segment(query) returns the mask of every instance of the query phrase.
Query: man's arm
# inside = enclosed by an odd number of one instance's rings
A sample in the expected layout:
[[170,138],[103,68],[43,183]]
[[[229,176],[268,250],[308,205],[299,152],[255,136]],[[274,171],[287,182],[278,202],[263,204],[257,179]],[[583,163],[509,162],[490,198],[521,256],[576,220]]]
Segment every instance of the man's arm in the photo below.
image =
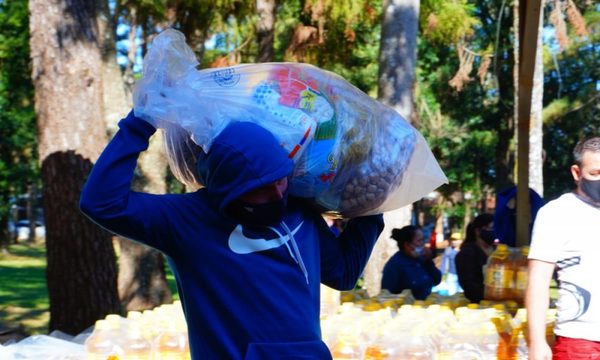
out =
[[342,233],[336,238],[334,234],[327,228],[325,221],[321,219],[319,223],[319,239],[321,251],[321,282],[326,285],[339,290],[352,290],[361,275],[367,262],[376,241],[384,227],[383,214],[375,215],[355,218],[349,221]]
[[150,138],[156,130],[152,125],[136,117],[131,110],[128,116],[119,123],[119,130],[104,150],[94,166],[83,188],[80,200],[80,207],[83,213],[95,222],[110,231],[125,237],[143,242],[164,251],[165,246],[163,242],[166,236],[160,229],[165,227],[156,226],[161,223],[163,209],[159,195],[144,194],[131,191],[131,186],[138,157],[141,152],[147,149]]
[[556,264],[539,260],[530,259],[528,263],[528,277],[526,293],[526,302],[529,340],[529,359],[534,360],[552,360],[552,352],[546,340],[546,315],[549,304],[549,293],[550,281]]

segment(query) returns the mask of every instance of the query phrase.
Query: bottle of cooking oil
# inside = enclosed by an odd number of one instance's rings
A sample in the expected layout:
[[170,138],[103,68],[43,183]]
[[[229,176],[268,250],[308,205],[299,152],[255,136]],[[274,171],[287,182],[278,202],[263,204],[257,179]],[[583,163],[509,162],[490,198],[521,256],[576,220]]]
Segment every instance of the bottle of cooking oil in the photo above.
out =
[[338,335],[337,341],[334,344],[331,350],[332,356],[334,360],[357,360],[362,359],[362,350],[356,335],[349,329],[343,329]]
[[127,322],[124,333],[123,340],[123,360],[151,360],[152,351],[151,342],[144,338],[142,320],[142,315],[140,312],[130,311],[127,317]]
[[84,344],[87,360],[104,360],[108,359],[115,360],[119,359],[123,354],[122,348],[120,343],[118,330],[111,326],[109,320],[104,319],[96,321],[94,329],[91,335],[86,340]]
[[437,360],[461,360],[465,359],[474,360],[484,360],[484,356],[477,345],[478,344],[476,331],[462,323],[457,321],[448,331],[446,335],[446,339],[442,342],[440,344],[437,356]]
[[484,298],[488,300],[502,301],[510,299],[513,295],[514,281],[514,264],[510,256],[509,247],[505,244],[499,244],[494,252],[489,257],[486,266],[484,284]]
[[187,333],[187,327],[184,319],[175,319],[175,320],[165,324],[164,330],[159,333],[155,340],[155,354],[154,359],[159,360],[186,360],[190,359],[189,347]]
[[427,325],[421,324],[413,328],[410,334],[406,340],[404,353],[407,357],[405,358],[416,360],[435,360],[437,356],[438,351],[432,338],[430,331],[427,327]]
[[390,331],[389,332],[390,326],[382,326],[383,330],[379,332],[373,340],[366,345],[366,347],[363,359],[366,360],[392,360],[401,358],[401,354],[400,351],[403,339],[399,339],[396,332]]
[[522,246],[517,252],[514,260],[515,276],[513,298],[516,301],[520,304],[524,303],[525,294],[527,283],[528,258],[529,250],[529,246]]

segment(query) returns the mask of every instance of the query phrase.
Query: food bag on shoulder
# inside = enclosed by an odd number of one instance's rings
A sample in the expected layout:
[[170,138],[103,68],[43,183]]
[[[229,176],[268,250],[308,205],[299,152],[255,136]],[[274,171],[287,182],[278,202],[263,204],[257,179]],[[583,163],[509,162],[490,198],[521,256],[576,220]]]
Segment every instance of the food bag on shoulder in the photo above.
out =
[[425,196],[447,180],[421,134],[395,111],[373,99],[336,74],[307,64],[287,63],[246,64],[225,68],[197,70],[198,62],[192,50],[186,45],[184,36],[179,31],[168,29],[157,36],[145,58],[142,78],[137,82],[134,93],[134,111],[137,116],[165,130],[165,142],[171,170],[180,181],[191,187],[202,185],[196,170],[196,162],[200,151],[209,152],[213,139],[232,121],[252,121],[270,131],[280,142],[295,164],[289,190],[291,195],[307,199],[324,211],[335,212],[347,217],[375,214],[405,206]]

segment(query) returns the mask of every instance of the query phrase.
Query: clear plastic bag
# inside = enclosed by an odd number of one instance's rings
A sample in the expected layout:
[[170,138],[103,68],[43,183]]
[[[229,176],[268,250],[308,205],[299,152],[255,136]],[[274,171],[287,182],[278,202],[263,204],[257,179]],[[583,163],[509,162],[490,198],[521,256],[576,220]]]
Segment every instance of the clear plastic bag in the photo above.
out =
[[33,335],[22,340],[16,343],[5,346],[0,345],[0,359],[7,360],[18,360],[22,359],[33,360],[82,360],[86,359],[86,354],[83,345],[72,342],[68,340],[46,335]]
[[202,185],[196,170],[196,162],[200,151],[208,152],[213,139],[232,121],[250,121],[259,124],[274,134],[295,162],[295,168],[290,180],[290,194],[309,199],[325,211],[331,211],[349,217],[379,213],[401,207],[416,201],[447,181],[423,137],[394,110],[376,101],[337,75],[308,64],[290,63],[247,64],[226,68],[197,70],[198,61],[179,31],[168,29],[157,36],[145,58],[143,75],[136,85],[134,93],[134,109],[135,115],[165,130],[165,142],[171,170],[180,181],[191,187]]

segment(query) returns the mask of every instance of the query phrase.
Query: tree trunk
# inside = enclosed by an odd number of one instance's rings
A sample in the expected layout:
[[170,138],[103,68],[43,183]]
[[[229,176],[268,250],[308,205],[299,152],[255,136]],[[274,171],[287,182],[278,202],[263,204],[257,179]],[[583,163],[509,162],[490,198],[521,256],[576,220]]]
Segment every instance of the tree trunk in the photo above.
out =
[[416,119],[413,93],[415,81],[418,24],[420,0],[384,0],[383,6],[381,38],[379,61],[378,95],[381,102],[392,107],[406,119],[414,124]]
[[0,254],[4,254],[8,253],[8,250],[10,242],[10,238],[11,236],[8,230],[8,224],[9,220],[8,216],[1,216],[0,219]]
[[119,289],[119,294],[123,308],[129,311],[141,311],[154,308],[159,305],[172,302],[172,295],[167,283],[166,278],[164,258],[161,253],[149,247],[124,238],[119,238],[120,243],[121,255],[119,259],[119,275],[118,279]]
[[125,70],[124,78],[128,94],[133,94],[133,88],[135,84],[135,80],[134,67],[136,59],[137,49],[137,44],[136,40],[137,36],[137,28],[138,24],[137,11],[134,6],[132,7],[128,18],[129,22],[128,43],[129,47],[127,53],[127,64]]
[[[528,183],[530,188],[536,191],[539,195],[543,197],[543,124],[542,118],[543,104],[543,85],[544,81],[543,68],[543,58],[542,27],[543,21],[540,21],[540,27],[538,32],[535,68],[534,73],[530,117],[529,146],[529,178]],[[515,64],[514,69],[515,104],[518,104],[519,68],[519,8],[519,4],[515,3],[513,11],[514,16],[513,25],[514,23],[515,46],[514,50]],[[515,105],[515,128],[518,124],[518,109]],[[518,140],[515,134],[515,149],[518,148]],[[543,6],[540,10],[541,14],[541,19],[543,19]]]
[[496,172],[495,187],[496,193],[509,187],[514,186],[514,181],[513,170],[515,161],[515,157],[514,153],[511,149],[513,143],[512,139],[515,133],[514,128],[513,116],[506,111],[498,111],[499,119],[506,119],[506,121],[499,121],[499,125],[496,130],[497,134],[497,144],[495,150],[495,166]]
[[260,63],[265,62],[270,62],[274,61],[274,32],[276,0],[256,0],[256,6],[258,17],[256,28],[256,32],[258,44],[258,53],[256,61]]
[[[517,0],[513,5],[513,24],[514,46],[513,52],[514,60],[513,76],[514,82],[513,86],[514,88],[514,125],[517,130],[519,121],[518,117],[519,91],[519,84],[520,48],[520,14],[519,3]],[[518,130],[513,133],[513,141],[515,145],[513,151],[514,156],[517,161],[513,165],[512,171],[514,174],[515,182],[517,182],[518,148]]]
[[[509,26],[505,26],[502,22],[498,36],[498,43],[496,53],[494,71],[498,85],[499,99],[499,103],[494,114],[492,114],[493,118],[498,119],[496,128],[497,136],[497,143],[495,151],[495,168],[496,172],[495,183],[495,190],[498,192],[515,185],[514,181],[515,177],[513,173],[515,161],[514,143],[513,138],[515,134],[516,104],[517,99],[513,81],[515,79],[514,71],[518,71],[516,63],[519,59],[514,56],[514,47],[519,45],[512,39]],[[514,20],[514,13],[513,17],[506,20],[507,24]],[[503,21],[502,16],[495,21]],[[511,105],[512,100],[516,102]]]
[[115,17],[110,14],[109,8],[107,2],[103,2],[102,15],[98,23],[102,41],[101,56],[102,54],[102,79],[103,93],[102,108],[104,117],[104,121],[110,137],[117,131],[118,122],[128,111],[132,106],[131,96],[126,86],[120,66],[117,62],[116,45],[116,24],[114,23]]
[[[416,39],[418,28],[418,21],[420,4],[419,0],[384,0],[383,6],[381,42],[379,60],[379,79],[378,86],[379,100],[399,112],[405,119],[415,121],[413,90],[415,79],[416,55]],[[380,293],[382,271],[385,264],[388,260],[398,249],[394,241],[390,239],[391,230],[410,224],[411,206],[384,213],[385,227],[373,251],[364,273],[365,285],[370,296]]]
[[[165,276],[164,259],[158,251],[146,246],[121,237],[115,237],[120,246],[118,281],[118,290],[122,308],[127,311],[151,309],[163,303],[172,302],[172,296]],[[127,92],[120,68],[116,61],[115,24],[99,21],[101,32],[104,41],[103,52],[103,107],[105,118],[105,122],[111,136],[116,132],[119,120],[127,113],[132,106],[130,96]],[[138,164],[139,176],[136,180],[139,190],[155,193],[166,193],[166,176],[167,162],[163,150],[161,132],[152,137],[150,146],[141,156]],[[105,6],[103,19],[113,19]]]
[[50,331],[57,329],[70,334],[76,334],[94,324],[96,320],[110,313],[120,313],[120,306],[117,291],[116,263],[110,235],[82,215],[79,209],[80,192],[90,170],[105,144],[106,137],[101,108],[102,98],[100,41],[96,21],[99,9],[96,2],[80,0],[29,0],[31,40],[32,76],[35,87],[35,106],[38,124],[39,157],[41,161],[46,231],[48,289],[50,304]]
[[[543,197],[543,125],[542,117],[543,105],[543,88],[544,84],[543,63],[542,25],[544,21],[540,21],[540,27],[538,31],[537,46],[537,53],[534,74],[532,96],[530,124],[530,134],[529,139],[530,143],[529,154],[529,187],[536,191],[539,195]],[[540,11],[541,13],[541,19],[543,19],[543,6]]]
[[[529,189],[535,186],[534,190],[543,192],[542,175],[542,138],[541,129],[542,125],[541,116],[542,110],[543,76],[541,39],[543,18],[543,0],[530,3],[515,3],[514,10],[515,38],[520,40],[515,47],[515,60],[517,72],[515,72],[515,85],[519,98],[515,103],[517,111],[516,121],[517,135],[517,174],[518,180],[516,201],[516,246],[529,245],[532,219]],[[531,40],[534,34],[536,35],[535,42],[536,47],[533,52],[526,42]],[[537,61],[531,62],[532,57]]]

